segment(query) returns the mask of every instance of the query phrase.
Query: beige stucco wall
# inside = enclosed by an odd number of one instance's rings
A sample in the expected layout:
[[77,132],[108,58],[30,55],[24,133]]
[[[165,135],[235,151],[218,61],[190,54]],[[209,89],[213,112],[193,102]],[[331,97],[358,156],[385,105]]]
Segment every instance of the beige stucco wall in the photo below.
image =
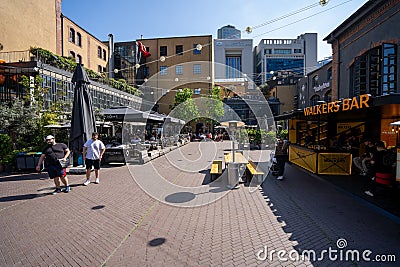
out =
[[[92,70],[97,72],[99,65],[106,69],[109,55],[108,46],[104,44],[99,40],[87,32],[82,28],[68,18],[64,16],[63,19],[63,56],[69,56],[71,51],[75,53],[77,61],[77,55],[80,55],[82,58],[82,62],[84,66]],[[75,32],[75,39],[77,33],[80,33],[82,37],[81,46],[79,46],[75,43],[69,42],[69,34],[70,28],[73,28]],[[105,61],[103,58],[99,58],[97,54],[97,50],[100,45],[102,51],[105,50],[106,52],[106,56]]]
[[56,53],[56,0],[0,0],[0,42],[3,46],[3,50],[0,52],[20,51],[27,50],[32,46],[41,47],[50,51]]

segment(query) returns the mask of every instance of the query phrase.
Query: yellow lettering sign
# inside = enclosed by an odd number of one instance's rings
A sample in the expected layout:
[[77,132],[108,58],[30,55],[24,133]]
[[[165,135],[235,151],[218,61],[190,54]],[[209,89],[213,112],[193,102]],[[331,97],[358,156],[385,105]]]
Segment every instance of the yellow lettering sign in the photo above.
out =
[[354,97],[350,99],[344,99],[341,101],[336,101],[313,106],[304,108],[303,111],[305,116],[306,116],[331,113],[341,111],[346,111],[356,109],[367,108],[371,106],[369,104],[370,96],[367,94],[363,95],[360,95],[359,98],[355,97]]

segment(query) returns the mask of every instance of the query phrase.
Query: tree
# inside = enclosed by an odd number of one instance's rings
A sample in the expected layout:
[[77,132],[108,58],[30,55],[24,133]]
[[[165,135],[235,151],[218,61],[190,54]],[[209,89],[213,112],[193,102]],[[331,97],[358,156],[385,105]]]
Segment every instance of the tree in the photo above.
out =
[[187,88],[184,88],[176,93],[174,103],[171,107],[173,109],[172,112],[173,116],[180,119],[184,120],[186,122],[193,120],[194,118],[198,118],[200,115],[198,107],[197,107],[192,98],[193,93],[191,89]]
[[221,89],[219,87],[215,86],[211,88],[209,93],[207,97],[204,102],[205,102],[205,106],[201,108],[202,112],[202,114],[205,119],[206,124],[209,124],[211,127],[211,124],[217,124],[215,123],[221,120],[221,119],[224,115],[224,110],[221,93]]

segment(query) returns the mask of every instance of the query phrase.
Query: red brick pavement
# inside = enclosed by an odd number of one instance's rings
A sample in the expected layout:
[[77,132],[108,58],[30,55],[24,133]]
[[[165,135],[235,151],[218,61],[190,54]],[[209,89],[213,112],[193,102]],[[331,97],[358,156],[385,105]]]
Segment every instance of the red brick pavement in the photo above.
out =
[[[279,183],[269,178],[264,184],[264,189],[251,192],[243,185],[209,204],[195,207],[179,207],[178,203],[161,202],[150,196],[137,185],[135,178],[141,174],[139,166],[131,166],[132,175],[126,166],[101,169],[101,184],[81,185],[84,180],[84,175],[69,175],[72,191],[67,194],[49,195],[53,190],[53,182],[42,175],[25,175],[0,177],[0,266],[231,266],[311,266],[311,261],[297,262],[280,260],[275,256],[273,260],[259,261],[256,254],[267,245],[269,249],[290,251],[294,249],[300,252],[305,249],[322,249],[334,245],[338,237],[346,237],[352,245],[358,241],[370,241],[373,237],[365,237],[369,227],[358,220],[374,220],[387,226],[378,233],[391,245],[398,240],[398,232],[389,234],[397,225],[328,185],[315,180],[306,182],[309,190],[301,188],[296,180],[298,172],[289,168],[289,173],[292,177]],[[152,162],[165,179],[181,186],[187,191],[189,187],[201,186],[207,179],[207,172],[182,172],[168,162],[174,154],[189,155],[192,159],[200,158],[201,150],[195,142],[171,153],[169,157],[160,157]],[[328,196],[333,202],[322,200],[318,208],[318,201],[325,198],[324,192],[329,192]],[[227,144],[220,143],[217,152],[218,156]],[[312,203],[306,203],[306,198],[313,194]],[[321,266],[334,265],[326,260]],[[352,215],[355,221],[343,221],[343,217],[348,220]],[[344,200],[350,208],[342,208]],[[346,224],[355,234],[346,231]],[[213,189],[218,189],[219,181],[215,183]],[[204,158],[210,165],[212,159]],[[204,196],[194,194],[196,199]],[[381,243],[382,238],[376,238]]]

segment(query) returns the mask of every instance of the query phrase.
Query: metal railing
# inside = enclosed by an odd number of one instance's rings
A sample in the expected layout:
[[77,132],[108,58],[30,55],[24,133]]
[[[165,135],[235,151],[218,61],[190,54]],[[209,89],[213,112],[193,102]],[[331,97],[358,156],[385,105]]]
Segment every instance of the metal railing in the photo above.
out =
[[25,50],[23,51],[18,51],[4,52],[0,52],[0,60],[4,60],[6,63],[19,62],[28,62],[34,60],[34,56],[31,54],[29,50]]

